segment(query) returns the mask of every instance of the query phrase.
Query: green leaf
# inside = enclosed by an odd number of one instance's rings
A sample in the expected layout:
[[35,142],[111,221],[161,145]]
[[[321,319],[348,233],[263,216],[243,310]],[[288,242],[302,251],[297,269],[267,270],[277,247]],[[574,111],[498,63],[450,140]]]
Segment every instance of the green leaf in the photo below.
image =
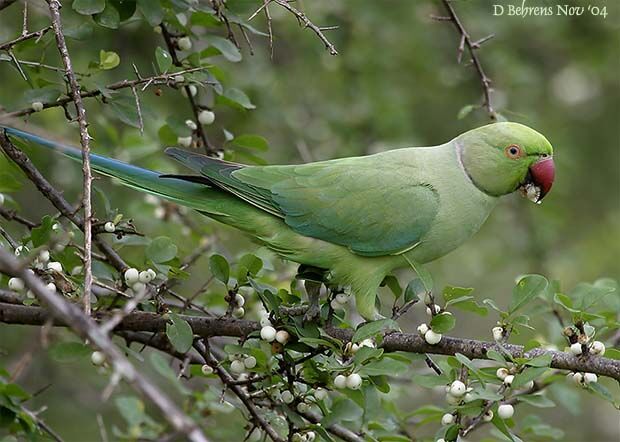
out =
[[112,69],[116,67],[120,64],[120,59],[119,55],[115,52],[111,51],[100,50],[99,59],[99,67],[104,70],[108,70]]
[[55,219],[49,216],[50,215],[45,215],[41,220],[40,226],[33,228],[31,232],[31,240],[34,247],[39,247],[45,244],[49,241],[51,237],[53,232],[52,227],[56,223]]
[[164,16],[164,12],[161,6],[160,0],[138,0],[137,2],[138,8],[149,24],[149,25],[154,26],[159,25],[162,21]]
[[588,390],[592,392],[610,403],[617,409],[620,409],[620,403],[614,399],[614,398],[607,388],[599,383],[598,382],[594,383],[588,384]]
[[27,104],[37,101],[44,103],[48,103],[56,101],[59,96],[61,95],[61,91],[55,86],[45,86],[45,87],[34,89],[30,89],[25,92],[23,96],[23,101]]
[[517,396],[520,402],[524,402],[535,407],[540,408],[549,408],[557,406],[552,400],[541,394],[529,394],[527,395],[521,395]]
[[171,260],[176,257],[178,251],[177,247],[169,237],[161,236],[152,240],[152,241],[147,247],[145,251],[146,257],[155,263],[164,263]]
[[486,385],[483,378],[483,373],[475,366],[471,360],[464,355],[456,352],[455,357],[459,362],[467,367],[473,376],[477,378],[483,387]]
[[219,97],[220,101],[222,101],[226,104],[230,105],[234,107],[240,107],[243,109],[255,109],[256,107],[250,100],[246,94],[242,91],[238,89],[234,88],[230,88],[225,90],[224,94]]
[[454,317],[451,313],[447,312],[443,312],[433,317],[430,323],[431,329],[437,333],[443,334],[453,329],[455,325],[456,321]]
[[548,286],[548,282],[546,278],[540,275],[525,275],[520,279],[513,290],[512,301],[509,311],[511,315],[530,302],[536,297],[544,292]]
[[500,353],[495,350],[489,349],[491,350],[488,350],[486,355],[489,359],[494,360],[501,363],[505,363],[506,361],[504,357]]
[[395,298],[396,299],[398,299],[402,294],[402,289],[397,278],[393,275],[387,275],[382,282],[381,286],[385,286],[389,287]]
[[62,342],[53,345],[49,348],[49,356],[57,362],[64,363],[76,362],[76,361],[87,358],[92,351],[88,346],[78,342]]
[[409,368],[409,363],[395,359],[386,355],[382,359],[371,362],[361,367],[359,371],[360,375],[375,376],[388,375],[395,376],[401,373],[405,373]]
[[611,348],[608,348],[609,349],[606,349],[604,357],[617,360],[620,360],[620,350]]
[[405,290],[405,294],[404,299],[406,303],[414,299],[419,298],[423,300],[426,293],[426,290],[422,281],[420,278],[415,278],[409,282]]
[[533,367],[549,367],[552,361],[552,356],[548,354],[544,354],[544,355],[539,356],[532,359],[526,362],[526,365]]
[[426,292],[431,292],[433,288],[433,282],[432,277],[429,271],[419,263],[410,258],[404,253],[403,256],[416,273],[420,279],[423,285]]
[[257,150],[262,151],[268,151],[268,144],[267,140],[263,137],[256,135],[246,135],[240,135],[234,138],[231,142],[231,144],[244,148]]
[[351,340],[353,342],[359,342],[367,338],[372,337],[376,335],[380,332],[385,329],[399,329],[398,324],[394,320],[390,319],[383,319],[364,324],[356,330]]
[[72,6],[73,9],[80,14],[85,15],[90,15],[100,13],[105,9],[106,1],[104,0],[74,0]]
[[193,332],[191,327],[188,322],[183,319],[176,314],[170,313],[170,318],[172,323],[168,323],[166,326],[166,334],[170,342],[177,351],[181,353],[185,353],[191,349],[193,342]]
[[155,56],[157,64],[161,72],[167,72],[172,66],[173,61],[170,55],[167,51],[162,48],[158,46],[155,51]]
[[222,283],[227,284],[229,280],[230,274],[230,268],[228,263],[226,259],[221,255],[215,254],[210,257],[209,262],[209,267],[215,278],[222,282]]
[[115,404],[118,409],[120,414],[130,426],[136,426],[142,424],[146,419],[144,403],[138,398],[131,396],[122,396],[115,398]]
[[448,385],[450,381],[447,377],[443,375],[439,376],[435,374],[425,375],[414,374],[412,377],[412,382],[423,387],[430,388],[439,386],[443,386]]
[[459,119],[459,120],[464,118],[472,112],[478,106],[474,105],[469,104],[471,105],[466,105],[460,109],[457,115],[457,119]]
[[222,54],[226,59],[232,62],[238,62],[242,60],[242,56],[238,48],[229,40],[218,36],[210,35],[206,35],[204,38],[211,47],[216,48],[218,52]]
[[120,24],[121,20],[119,12],[112,3],[108,1],[104,10],[99,14],[94,15],[93,18],[96,23],[104,27],[111,29],[118,29]]
[[335,400],[329,414],[323,418],[321,422],[323,427],[329,427],[331,424],[343,421],[357,421],[361,419],[363,415],[363,409],[358,406],[355,402],[350,399],[341,397]]
[[[117,95],[114,99],[108,101],[114,114],[123,122],[128,125],[138,128],[140,127],[139,116],[137,111],[135,99],[133,96],[123,95]],[[143,115],[146,109],[142,109]]]
[[511,386],[513,388],[518,388],[528,383],[529,382],[534,380],[543,375],[548,369],[548,367],[534,367],[526,369],[522,372],[516,375]]
[[239,261],[239,265],[243,266],[251,276],[256,276],[263,266],[263,262],[260,258],[253,254],[247,254],[243,256]]

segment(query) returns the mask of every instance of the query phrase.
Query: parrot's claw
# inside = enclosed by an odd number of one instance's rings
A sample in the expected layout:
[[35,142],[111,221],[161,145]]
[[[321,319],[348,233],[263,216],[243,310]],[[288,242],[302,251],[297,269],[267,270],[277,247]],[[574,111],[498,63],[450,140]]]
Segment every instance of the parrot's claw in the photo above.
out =
[[318,304],[319,303],[315,304],[310,304],[303,318],[303,322],[306,323],[316,322],[320,317],[320,308]]

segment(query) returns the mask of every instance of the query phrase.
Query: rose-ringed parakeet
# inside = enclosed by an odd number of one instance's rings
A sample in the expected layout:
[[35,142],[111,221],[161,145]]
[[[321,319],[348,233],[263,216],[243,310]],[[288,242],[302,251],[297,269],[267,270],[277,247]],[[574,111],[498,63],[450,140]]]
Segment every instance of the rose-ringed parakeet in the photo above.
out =
[[[194,171],[196,175],[166,175],[93,154],[90,163],[96,171],[119,179],[126,185],[194,209],[207,216],[244,232],[282,257],[295,262],[326,270],[330,284],[352,287],[359,314],[368,319],[376,317],[375,299],[378,288],[386,276],[395,269],[414,262],[425,263],[436,259],[455,249],[479,230],[501,196],[520,190],[532,201],[539,202],[550,191],[554,178],[553,150],[546,138],[535,130],[517,123],[504,122],[487,125],[467,132],[444,144],[431,147],[402,148],[367,156],[346,158],[296,165],[251,166],[238,164],[175,148],[166,149],[166,153]],[[11,128],[4,129],[14,141],[27,140],[56,150],[80,161],[81,151]]]

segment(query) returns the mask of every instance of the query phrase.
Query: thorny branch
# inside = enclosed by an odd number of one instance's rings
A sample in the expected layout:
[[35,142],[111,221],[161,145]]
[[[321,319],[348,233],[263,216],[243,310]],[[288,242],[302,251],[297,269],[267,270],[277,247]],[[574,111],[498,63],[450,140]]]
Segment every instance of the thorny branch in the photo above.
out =
[[39,300],[49,307],[46,313],[49,319],[53,318],[69,325],[79,335],[105,354],[107,360],[117,374],[121,376],[135,389],[155,404],[161,412],[163,417],[178,431],[185,435],[191,442],[208,442],[199,427],[172,402],[168,396],[136,369],[105,333],[101,331],[96,322],[62,297],[48,289],[38,277],[28,271],[27,267],[4,249],[0,248],[0,268],[3,273],[21,278],[28,289],[32,291]]
[[[492,349],[497,350],[497,343],[444,336],[439,344],[429,346],[420,334],[391,332],[385,335],[381,347],[386,351],[402,351],[423,354],[453,355],[459,352],[471,359],[488,359],[487,352]],[[503,344],[503,348],[513,357],[521,357],[532,358],[548,354],[552,359],[550,367],[563,370],[589,372],[615,379],[620,381],[620,361],[588,354],[576,356],[566,352],[548,350],[537,348],[525,352],[522,345]],[[246,320],[179,315],[189,323],[195,334],[205,338],[216,336],[245,337],[261,328],[259,323]],[[48,312],[41,307],[25,306],[0,303],[0,322],[13,324],[42,325],[50,318]],[[165,331],[167,322],[165,318],[153,313],[135,312],[126,316],[115,330],[153,332]],[[355,331],[333,327],[325,327],[325,333],[344,342],[350,342]],[[108,318],[107,314],[99,314],[98,319]],[[56,322],[57,327],[65,325],[61,322]]]
[[90,165],[90,142],[91,138],[88,132],[88,123],[86,117],[86,111],[81,97],[80,86],[75,75],[63,32],[60,14],[61,3],[57,0],[49,0],[49,7],[53,29],[56,39],[57,46],[63,62],[66,77],[70,90],[72,100],[75,106],[80,135],[80,143],[82,147],[82,168],[83,176],[82,205],[84,213],[83,220],[84,244],[84,279],[82,299],[84,312],[89,316],[91,312],[91,294],[93,278],[92,269],[92,206],[91,201],[92,173]]
[[[174,81],[174,77],[176,76],[203,70],[203,67],[197,67],[173,73],[159,75],[131,80],[124,80],[110,84],[101,89],[79,92],[82,98],[98,97],[103,95],[102,90],[110,90],[114,91],[129,88],[135,88],[136,86],[143,85],[141,91],[150,86],[163,85],[170,85]],[[0,114],[0,120],[18,117],[28,115],[35,112],[31,107],[20,110],[4,114]],[[62,97],[55,101],[43,103],[43,109],[58,107],[64,107],[73,99],[69,97]]]
[[480,48],[481,44],[494,37],[492,35],[485,37],[477,41],[473,41],[455,11],[450,0],[441,0],[448,14],[448,17],[432,17],[441,21],[449,21],[453,23],[460,35],[460,41],[457,59],[460,64],[465,47],[466,47],[471,58],[471,61],[477,72],[483,91],[483,101],[482,106],[486,109],[491,120],[497,120],[497,112],[492,108],[491,95],[491,80],[486,74],[478,56],[476,50]]

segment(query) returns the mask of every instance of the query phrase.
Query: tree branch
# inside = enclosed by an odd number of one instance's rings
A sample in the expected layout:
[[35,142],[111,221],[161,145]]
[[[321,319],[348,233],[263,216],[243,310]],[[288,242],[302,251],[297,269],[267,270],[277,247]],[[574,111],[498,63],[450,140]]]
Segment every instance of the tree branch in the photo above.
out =
[[478,74],[483,91],[484,100],[482,105],[487,111],[491,120],[497,120],[497,114],[492,106],[491,99],[491,79],[486,75],[476,51],[481,44],[493,37],[492,35],[476,41],[472,41],[468,33],[451,4],[451,0],[441,0],[450,17],[437,17],[444,21],[451,21],[455,26],[461,37],[458,52],[458,62],[460,63],[465,46],[471,56],[471,60]]
[[[5,50],[7,51],[17,44],[27,40],[35,38],[38,40],[47,32],[53,27],[49,26],[43,29],[33,32],[28,32],[30,33],[23,34],[16,38],[7,42],[0,44],[0,50]],[[0,5],[0,11],[2,8]]]
[[86,111],[82,101],[80,86],[75,75],[63,32],[60,14],[61,5],[59,0],[50,0],[48,4],[57,45],[65,70],[66,79],[70,89],[72,100],[76,109],[80,135],[80,143],[82,147],[82,167],[83,177],[82,196],[84,244],[84,279],[82,299],[84,312],[89,316],[91,312],[91,295],[93,278],[92,269],[92,208],[91,199],[92,175],[90,164],[90,142],[91,138],[88,132],[88,123],[86,117]]
[[40,279],[28,270],[26,266],[5,250],[0,247],[0,270],[6,274],[21,278],[29,289],[34,293],[37,298],[48,306],[49,310],[38,308],[40,317],[52,318],[70,326],[77,334],[104,353],[114,372],[121,376],[135,389],[155,404],[161,412],[163,417],[178,431],[182,433],[192,442],[208,442],[199,427],[170,400],[168,396],[136,369],[105,333],[101,331],[96,322],[74,305],[66,301],[63,297],[48,289]]
[[[420,335],[411,333],[389,333],[384,337],[381,347],[387,351],[402,351],[423,354],[453,355],[459,352],[471,359],[488,359],[487,352],[492,349],[497,350],[496,343],[476,340],[456,338],[444,336],[439,344],[428,345]],[[551,368],[574,371],[589,372],[608,377],[620,381],[620,361],[588,354],[577,356],[565,352],[546,350],[538,348],[525,352],[522,345],[503,344],[503,348],[513,356],[530,358],[546,355],[552,356]],[[179,315],[189,323],[195,334],[206,338],[216,336],[245,337],[261,328],[258,322],[225,318],[217,318],[183,315]],[[42,325],[50,319],[49,313],[40,307],[6,304],[0,303],[0,322],[11,324]],[[167,321],[160,315],[144,312],[134,312],[123,319],[115,330],[120,331],[132,331],[161,332],[165,331]],[[323,330],[329,335],[344,342],[349,342],[355,334],[353,330],[328,327]],[[100,313],[96,318],[103,320],[110,316]],[[62,322],[55,322],[56,326],[67,326]]]

